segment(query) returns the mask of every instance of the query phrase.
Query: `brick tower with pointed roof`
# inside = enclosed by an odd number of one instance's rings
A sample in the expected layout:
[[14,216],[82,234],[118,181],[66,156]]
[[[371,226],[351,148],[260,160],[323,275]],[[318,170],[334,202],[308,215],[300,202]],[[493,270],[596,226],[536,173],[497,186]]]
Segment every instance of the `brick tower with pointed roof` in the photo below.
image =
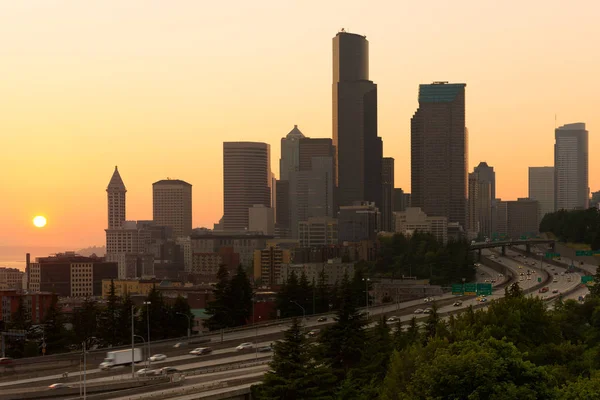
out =
[[116,166],[114,172],[106,190],[108,198],[108,229],[120,229],[126,220],[126,188],[120,175],[117,167]]

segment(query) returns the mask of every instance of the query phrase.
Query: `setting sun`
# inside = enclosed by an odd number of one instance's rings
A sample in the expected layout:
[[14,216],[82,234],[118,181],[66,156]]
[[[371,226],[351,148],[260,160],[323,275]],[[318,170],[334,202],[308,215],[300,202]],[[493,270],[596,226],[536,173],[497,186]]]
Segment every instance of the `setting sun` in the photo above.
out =
[[33,219],[33,223],[36,227],[40,228],[45,226],[47,222],[46,218],[42,216],[37,216]]

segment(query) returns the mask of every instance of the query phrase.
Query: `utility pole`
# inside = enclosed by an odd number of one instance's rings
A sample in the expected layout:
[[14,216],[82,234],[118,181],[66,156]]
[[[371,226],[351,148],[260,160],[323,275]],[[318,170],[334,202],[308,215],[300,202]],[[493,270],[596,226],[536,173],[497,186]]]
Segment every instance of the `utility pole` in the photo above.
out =
[[132,355],[131,353],[132,359],[131,367],[132,379],[136,378],[135,377],[135,371],[134,362],[135,358],[134,353],[135,355],[134,334],[134,307],[132,304],[131,309],[131,341],[132,351],[131,349]]
[[87,379],[86,375],[87,371],[86,358],[86,343],[85,341],[82,343],[83,347],[83,360],[84,365],[83,366],[84,372],[83,391],[83,399],[86,400],[87,394],[87,388],[86,383],[87,385]]

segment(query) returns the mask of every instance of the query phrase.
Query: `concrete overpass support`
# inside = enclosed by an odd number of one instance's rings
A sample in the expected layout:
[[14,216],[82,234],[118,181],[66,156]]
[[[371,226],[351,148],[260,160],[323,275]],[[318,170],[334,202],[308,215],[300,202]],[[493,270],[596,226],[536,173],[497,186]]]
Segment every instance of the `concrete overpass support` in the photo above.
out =
[[527,244],[525,245],[526,249],[526,253],[527,255],[531,254],[531,245],[529,244]]
[[506,246],[503,245],[501,248],[501,252],[502,256],[506,256]]
[[479,249],[477,252],[477,262],[481,262],[482,256],[482,249]]

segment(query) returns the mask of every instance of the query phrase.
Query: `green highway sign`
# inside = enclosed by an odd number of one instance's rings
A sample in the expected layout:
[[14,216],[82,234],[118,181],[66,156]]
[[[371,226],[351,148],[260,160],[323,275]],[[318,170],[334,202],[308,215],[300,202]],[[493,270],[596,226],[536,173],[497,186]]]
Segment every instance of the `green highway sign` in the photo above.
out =
[[542,279],[543,278],[539,277],[537,279],[538,283],[541,283]]
[[545,258],[557,258],[562,256],[558,253],[554,253],[549,252],[545,253]]
[[577,257],[582,256],[599,256],[600,254],[600,250],[596,250],[598,251],[576,251],[576,255]]
[[463,295],[464,293],[464,291],[463,284],[453,284],[452,287],[452,294],[455,295]]
[[477,293],[477,284],[475,283],[465,283],[464,286],[464,295],[476,295]]
[[478,283],[477,286],[477,294],[480,295],[492,295],[492,284],[490,283]]
[[582,276],[581,279],[581,283],[586,284],[593,282],[593,276]]

